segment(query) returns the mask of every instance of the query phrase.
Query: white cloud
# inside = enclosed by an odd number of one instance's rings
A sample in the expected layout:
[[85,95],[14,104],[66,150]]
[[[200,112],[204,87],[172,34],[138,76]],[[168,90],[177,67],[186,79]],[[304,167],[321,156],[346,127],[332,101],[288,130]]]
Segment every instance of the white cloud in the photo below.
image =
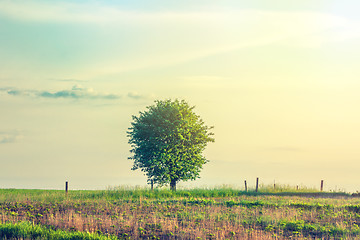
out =
[[[262,37],[273,39],[277,35],[276,39],[280,39],[297,35],[302,35],[324,30],[330,28],[354,28],[358,29],[357,24],[351,24],[350,20],[346,18],[320,12],[300,11],[292,11],[288,12],[278,11],[251,10],[247,9],[228,10],[224,9],[208,11],[134,11],[122,9],[119,7],[103,5],[96,3],[67,3],[63,2],[15,1],[3,1],[0,7],[0,14],[4,15],[10,18],[27,21],[49,22],[88,23],[113,23],[130,25],[139,24],[145,26],[153,26],[162,27],[166,26],[177,29],[186,26],[191,32],[194,27],[201,32],[203,30],[216,30],[223,29],[223,33],[239,33],[247,40],[248,37]],[[240,38],[233,40],[242,40]],[[218,34],[218,30],[214,34]]]
[[[53,91],[44,91],[32,89],[26,89],[4,88],[0,88],[0,92],[10,95],[15,96],[22,96],[39,98],[58,99],[90,99],[117,100],[123,97],[121,94],[117,94],[100,92],[95,91],[93,88],[87,88],[78,84],[69,89]],[[133,99],[140,99],[149,98],[148,96],[135,93],[128,93],[127,96]]]
[[4,144],[11,143],[15,142],[23,138],[21,131],[17,130],[13,130],[11,131],[0,131],[0,144]]
[[126,95],[130,98],[135,99],[150,99],[154,97],[153,95],[148,95],[140,94],[137,92],[130,92]]
[[170,19],[168,15],[156,16],[163,19],[160,24],[152,18],[145,19],[143,25],[152,25],[146,26],[144,32],[150,33],[146,36],[141,36],[145,40],[134,47],[134,54],[125,60],[117,57],[107,59],[97,64],[89,71],[83,72],[76,77],[83,78],[112,74],[154,67],[162,67],[174,65],[206,57],[239,50],[272,44],[289,45],[297,47],[316,47],[328,42],[341,41],[339,33],[343,33],[344,38],[357,37],[359,34],[349,34],[357,31],[355,23],[351,25],[348,19],[323,13],[309,12],[278,12],[247,10],[238,10],[240,11],[212,13],[214,12],[195,14],[177,13]]
[[[35,1],[2,1],[0,8],[0,14],[12,19],[45,23],[85,24],[89,27],[111,32],[113,37],[121,39],[120,35],[126,35],[130,41],[124,44],[131,54],[125,55],[122,50],[117,50],[117,46],[111,46],[112,49],[104,49],[105,53],[101,53],[99,57],[94,57],[94,62],[85,58],[86,66],[77,68],[71,76],[82,79],[90,79],[94,77],[142,69],[150,67],[161,67],[185,62],[213,55],[234,51],[241,49],[277,43],[295,46],[315,47],[327,42],[341,41],[351,38],[356,38],[360,36],[359,24],[346,18],[321,12],[299,11],[269,11],[249,9],[237,9],[231,10],[225,9],[181,11],[139,11],[129,10],[116,6],[111,6],[98,2],[82,3]],[[107,42],[106,35],[102,41]],[[97,38],[101,39],[97,31]]]
[[11,18],[27,21],[37,21],[70,22],[100,22],[105,20],[104,9],[97,9],[100,11],[94,11],[96,10],[95,6],[88,6],[83,4],[63,3],[31,1],[22,2],[18,1],[2,1],[2,4],[0,6],[0,10],[2,14]]
[[177,20],[189,21],[194,18],[201,20],[205,19],[210,20],[216,13],[210,15],[206,13],[189,13],[185,12],[181,13],[173,12],[159,12],[155,13],[143,11],[136,11],[126,10],[112,6],[108,6],[97,3],[81,3],[59,2],[54,2],[28,1],[24,2],[20,1],[3,1],[0,7],[0,13],[11,18],[26,21],[49,22],[80,23],[96,23],[100,24],[107,23],[133,23],[144,24],[157,22],[159,23],[166,19],[167,20]]

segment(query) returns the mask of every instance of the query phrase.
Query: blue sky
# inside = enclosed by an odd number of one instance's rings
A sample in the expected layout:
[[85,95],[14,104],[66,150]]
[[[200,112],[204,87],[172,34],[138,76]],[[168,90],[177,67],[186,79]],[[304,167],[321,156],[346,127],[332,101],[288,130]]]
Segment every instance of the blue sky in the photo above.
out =
[[209,145],[205,153],[210,162],[205,166],[200,179],[187,185],[194,186],[232,184],[242,185],[243,180],[260,177],[265,184],[277,181],[286,184],[316,185],[324,178],[328,189],[342,188],[352,191],[358,190],[357,182],[360,153],[358,149],[360,114],[358,110],[359,93],[360,20],[358,14],[360,3],[353,1],[246,1],[160,1],[153,1],[20,1],[0,1],[0,123],[0,176],[1,187],[34,188],[62,188],[64,181],[69,180],[74,188],[83,189],[105,188],[110,185],[145,185],[145,177],[139,172],[132,172],[126,133],[133,116],[157,99],[174,98],[186,99],[207,124],[215,126],[215,143]]

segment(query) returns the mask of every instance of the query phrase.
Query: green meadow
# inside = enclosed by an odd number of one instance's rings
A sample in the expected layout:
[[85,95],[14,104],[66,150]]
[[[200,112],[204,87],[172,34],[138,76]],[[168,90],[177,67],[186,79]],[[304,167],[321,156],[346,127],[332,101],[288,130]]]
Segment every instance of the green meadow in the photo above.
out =
[[245,192],[238,189],[229,187],[190,189],[181,189],[174,192],[166,189],[156,189],[121,187],[92,191],[88,190],[70,191],[66,194],[59,190],[36,190],[0,189],[0,239],[7,239],[360,239],[360,198],[344,192],[320,192],[314,189],[304,188],[299,189],[289,186],[279,186],[275,189],[271,186],[260,186],[258,193],[251,189]]

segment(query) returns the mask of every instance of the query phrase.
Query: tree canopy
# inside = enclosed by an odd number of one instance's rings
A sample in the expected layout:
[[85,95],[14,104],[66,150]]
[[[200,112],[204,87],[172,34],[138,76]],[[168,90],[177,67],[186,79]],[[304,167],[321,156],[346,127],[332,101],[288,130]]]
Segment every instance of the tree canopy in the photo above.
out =
[[139,116],[132,116],[133,120],[128,132],[129,142],[132,148],[130,151],[134,155],[128,158],[133,160],[134,164],[132,170],[140,169],[147,174],[149,184],[152,181],[159,185],[170,184],[171,190],[176,190],[176,184],[180,181],[194,180],[198,177],[203,165],[209,161],[202,154],[208,142],[214,142],[213,134],[211,131],[212,127],[206,126],[203,120],[193,112],[194,107],[189,105],[185,100],[168,100],[157,100],[154,105],[148,106],[146,111],[139,113]]

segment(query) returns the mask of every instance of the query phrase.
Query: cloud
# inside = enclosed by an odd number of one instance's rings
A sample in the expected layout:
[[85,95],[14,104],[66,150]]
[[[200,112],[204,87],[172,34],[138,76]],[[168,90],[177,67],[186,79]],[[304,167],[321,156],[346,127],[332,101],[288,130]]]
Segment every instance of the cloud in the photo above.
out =
[[[6,18],[13,19],[20,21],[51,24],[56,23],[73,24],[84,24],[89,31],[96,31],[92,48],[87,49],[87,53],[93,51],[93,59],[82,59],[85,66],[71,72],[73,78],[90,79],[100,76],[155,67],[161,67],[173,65],[223,53],[249,48],[277,43],[299,47],[317,47],[329,42],[337,42],[360,36],[360,24],[352,19],[322,12],[306,11],[278,11],[247,9],[228,9],[220,7],[216,9],[209,7],[187,10],[168,9],[155,11],[135,10],[130,10],[115,4],[109,5],[99,1],[79,2],[19,1],[15,0],[9,1],[3,0],[0,5],[0,15]],[[108,39],[117,39],[120,44],[116,45]],[[95,52],[97,48],[102,49],[101,53]],[[123,51],[122,47],[128,50]],[[74,43],[78,40],[74,38]]]
[[[17,1],[3,1],[0,7],[0,12],[4,15],[10,18],[21,20],[29,21],[39,21],[62,22],[91,22],[100,21],[102,18],[98,18],[96,14],[92,13],[88,13],[89,9],[88,7],[85,11],[81,11],[80,4],[63,3],[59,3],[53,2],[53,4],[49,4],[42,2],[29,1],[23,5]],[[85,5],[82,6],[86,7]]]
[[129,23],[136,24],[159,23],[165,20],[172,21],[176,21],[180,20],[190,22],[192,18],[210,20],[216,13],[209,14],[206,12],[202,13],[194,12],[162,11],[158,12],[129,10],[120,6],[103,4],[92,2],[84,3],[62,2],[54,2],[50,3],[30,0],[25,2],[19,1],[8,1],[4,0],[0,6],[0,13],[10,18],[26,21],[43,22],[83,23],[93,23],[97,24],[110,23]]
[[135,99],[149,99],[153,97],[152,95],[148,95],[140,94],[136,92],[130,92],[126,95],[130,98]]
[[20,131],[16,130],[12,130],[14,131],[0,131],[0,144],[4,144],[11,143],[15,142],[23,138],[23,136]]
[[69,90],[64,90],[52,92],[46,91],[42,91],[37,93],[37,96],[45,98],[64,98],[83,99],[118,99],[122,97],[121,95],[116,94],[100,93],[95,91],[91,88],[87,88],[83,87],[80,85],[75,85]]
[[[151,27],[153,31],[161,30],[161,37],[167,38],[168,35],[172,35],[177,38],[179,34],[173,34],[171,30],[183,31],[185,26],[185,33],[187,37],[191,31],[193,37],[198,37],[198,31],[209,43],[212,40],[207,37],[212,36],[217,43],[219,39],[233,40],[232,47],[247,45],[253,43],[261,43],[265,44],[269,41],[278,41],[282,39],[291,37],[308,36],[313,33],[323,32],[328,29],[345,30],[348,32],[352,29],[360,30],[360,28],[357,22],[344,17],[321,12],[307,11],[276,11],[248,9],[235,9],[231,10],[224,8],[220,8],[216,10],[207,10],[201,9],[189,11],[166,10],[160,11],[129,10],[119,6],[109,5],[92,2],[88,3],[27,1],[2,1],[0,8],[0,14],[13,19],[27,21],[44,22],[85,23],[83,24],[94,23],[102,24],[107,22],[113,26],[134,26]],[[162,32],[164,26],[168,30],[169,34]],[[204,43],[201,38],[200,43]]]
[[[55,91],[50,91],[28,90],[22,90],[11,88],[0,88],[0,91],[9,94],[7,95],[17,96],[36,97],[40,98],[57,99],[96,99],[113,100],[117,100],[123,97],[121,94],[117,94],[98,92],[91,88],[87,88],[77,84],[70,89]],[[143,95],[136,93],[128,93],[127,96],[133,99],[140,99],[149,98],[149,96]]]

